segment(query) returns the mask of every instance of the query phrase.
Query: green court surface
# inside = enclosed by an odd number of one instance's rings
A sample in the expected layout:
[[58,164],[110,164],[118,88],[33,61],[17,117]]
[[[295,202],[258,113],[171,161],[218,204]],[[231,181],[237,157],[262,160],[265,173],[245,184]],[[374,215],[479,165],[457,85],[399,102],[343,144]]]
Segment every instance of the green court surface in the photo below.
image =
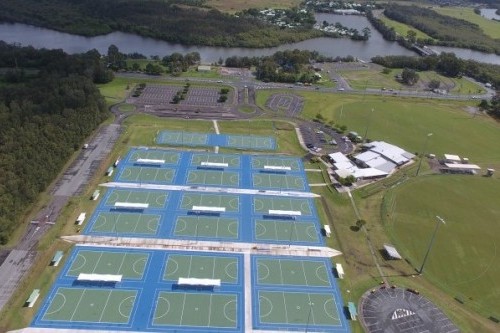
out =
[[294,325],[292,324],[312,325],[321,325],[336,326],[341,324],[333,294],[329,293],[284,292],[276,291],[259,291],[259,318],[261,323],[285,324]]
[[213,256],[189,255],[176,255],[172,254],[168,256],[166,269],[164,273],[163,280],[176,281],[181,277],[188,278],[213,279],[220,279],[222,283],[229,283],[233,284],[237,283],[238,277],[238,263],[237,258],[233,257]]
[[121,324],[128,323],[130,319],[137,292],[136,290],[91,289],[77,288],[59,288],[50,302],[50,304],[43,317],[43,320],[50,321],[84,322],[95,323],[106,323]]
[[304,199],[296,198],[298,199],[290,198],[265,197],[259,196],[261,197],[254,197],[253,204],[254,212],[259,213],[268,214],[268,210],[277,210],[296,211],[300,211],[302,215],[311,216],[312,212],[308,199]]
[[152,235],[156,234],[161,220],[161,215],[150,214],[128,213],[104,212],[99,212],[95,220],[90,229],[90,232],[109,233],[114,233],[118,234],[122,233],[127,234],[145,234]]
[[105,204],[108,206],[113,206],[116,202],[143,203],[149,204],[149,208],[163,208],[168,198],[168,192],[148,191],[144,191],[124,190],[114,189],[107,199]]
[[255,173],[252,175],[253,183],[254,187],[266,188],[283,189],[296,189],[301,190],[305,189],[305,184],[304,179],[300,176],[273,174]]
[[275,285],[322,287],[332,287],[328,277],[328,269],[324,262],[304,260],[284,259],[258,258],[257,261],[257,270],[258,284]]
[[160,144],[188,145],[204,145],[208,143],[208,134],[197,133],[187,132],[162,131],[159,135],[157,142]]
[[207,171],[202,170],[189,170],[186,183],[189,184],[212,185],[233,186],[239,186],[239,174],[236,172]]
[[238,230],[239,222],[237,218],[224,218],[200,216],[179,216],[176,221],[174,233],[175,236],[184,236],[197,237],[238,239]]
[[314,222],[305,222],[293,221],[285,220],[287,221],[261,220],[256,220],[255,227],[255,236],[256,240],[280,241],[301,242],[311,242],[315,243],[318,242],[319,238]]
[[246,136],[232,135],[228,135],[227,144],[228,147],[245,148],[249,148],[264,149],[271,150],[275,148],[272,138],[262,137]]
[[67,273],[68,276],[77,276],[81,273],[92,274],[102,274],[123,275],[123,279],[142,279],[149,256],[147,253],[118,252],[87,250],[80,250]]
[[163,168],[139,167],[131,167],[129,166],[124,168],[123,172],[119,175],[119,180],[123,181],[138,182],[147,182],[149,181],[166,183],[171,184],[174,178],[175,173],[175,169]]
[[172,292],[163,291],[159,293],[153,320],[153,325],[158,326],[191,326],[209,328],[233,328],[237,327],[237,315],[238,311],[237,304],[237,295],[233,294],[190,293]]
[[155,150],[137,150],[132,152],[128,160],[135,163],[139,159],[165,160],[165,164],[177,164],[180,158],[180,153],[178,152],[167,151]]
[[192,210],[192,206],[218,207],[224,207],[226,210],[226,212],[239,212],[239,197],[236,195],[226,195],[212,194],[184,193],[181,200],[180,208],[184,210]]
[[258,156],[254,156],[252,159],[252,169],[264,169],[265,166],[289,167],[292,169],[289,171],[296,171],[300,170],[300,166],[298,161],[293,159],[288,159],[273,157]]
[[235,168],[240,168],[240,158],[237,156],[220,155],[210,154],[205,154],[199,153],[201,154],[193,154],[191,162],[191,166],[201,166],[203,162],[216,163],[227,163],[228,167]]

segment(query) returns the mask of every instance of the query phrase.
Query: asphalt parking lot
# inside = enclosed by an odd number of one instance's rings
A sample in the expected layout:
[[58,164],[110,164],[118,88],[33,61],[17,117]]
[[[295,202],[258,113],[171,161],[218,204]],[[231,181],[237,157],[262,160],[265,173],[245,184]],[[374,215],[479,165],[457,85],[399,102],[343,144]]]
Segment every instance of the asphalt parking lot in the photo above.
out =
[[[342,138],[344,134],[339,133],[321,123],[310,122],[299,124],[300,131],[306,147],[317,147],[322,148],[321,154],[326,154],[334,152],[341,152],[344,154],[348,154],[352,152],[354,148],[353,142],[345,141]],[[331,144],[331,139],[335,140],[336,144]]]

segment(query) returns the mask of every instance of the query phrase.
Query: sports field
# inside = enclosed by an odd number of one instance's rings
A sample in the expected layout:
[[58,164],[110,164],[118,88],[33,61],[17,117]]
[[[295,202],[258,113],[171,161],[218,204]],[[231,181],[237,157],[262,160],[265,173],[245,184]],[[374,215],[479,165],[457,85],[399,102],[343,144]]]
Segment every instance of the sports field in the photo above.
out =
[[188,170],[186,184],[192,185],[196,184],[197,185],[229,186],[238,187],[239,183],[239,172],[224,171],[224,172],[219,171],[197,170]]
[[220,279],[222,283],[234,284],[238,282],[238,262],[237,257],[219,256],[191,255],[171,254],[167,258],[166,268],[163,277],[164,280],[177,282],[180,277],[189,278],[212,279]]
[[129,322],[131,318],[134,305],[137,294],[137,290],[129,290],[74,288],[59,288],[50,302],[50,304],[43,316],[43,320],[48,321],[62,321],[70,323],[75,322],[120,324],[125,324]]
[[224,207],[227,212],[238,212],[240,203],[240,197],[236,195],[226,194],[218,194],[196,193],[183,193],[180,204],[180,209],[185,210],[192,210],[193,206],[216,207]]
[[149,259],[149,254],[142,252],[110,251],[88,250],[80,250],[70,265],[66,273],[66,276],[77,277],[80,273],[93,274],[103,274],[122,275],[124,279],[131,279],[140,280],[143,278],[146,265]]
[[127,182],[148,182],[170,184],[173,182],[176,173],[175,169],[167,168],[141,167],[126,166],[118,176],[117,180]]
[[272,189],[293,190],[304,190],[306,189],[304,177],[300,176],[292,175],[286,175],[269,173],[255,173],[252,175],[253,185],[256,188],[268,188]]
[[140,159],[161,160],[165,160],[165,164],[172,164],[174,165],[178,163],[180,158],[180,153],[178,152],[161,150],[153,149],[136,149],[131,152],[127,160],[132,163],[136,163]]
[[178,216],[175,222],[174,236],[181,237],[203,238],[218,239],[238,239],[239,219],[232,217],[197,216]]
[[156,235],[161,221],[161,215],[150,214],[132,213],[104,212],[100,211],[90,224],[89,233],[102,233],[107,234],[111,233],[116,235],[123,234],[146,235]]
[[182,145],[203,146],[208,144],[209,135],[202,133],[187,132],[181,131],[170,131],[164,130],[159,133],[156,140],[157,144]]
[[301,170],[301,163],[299,159],[273,157],[261,156],[253,156],[251,161],[253,169],[263,169],[267,166],[268,167],[289,167],[291,171],[297,171]]
[[168,199],[169,192],[161,191],[139,190],[134,190],[112,189],[109,194],[106,198],[104,206],[114,206],[116,202],[140,203],[149,204],[149,209],[156,209],[165,207],[166,203]]
[[319,240],[319,232],[314,222],[310,221],[303,221],[277,220],[257,219],[255,222],[255,240],[260,241],[270,241],[296,243],[307,242],[317,243]]
[[191,160],[191,166],[200,166],[204,163],[227,163],[229,168],[240,168],[240,157],[235,155],[223,155],[203,153],[193,153]]
[[385,218],[389,232],[399,252],[411,262],[413,267],[419,270],[432,235],[438,222],[436,215],[441,217],[447,222],[437,230],[434,244],[424,268],[424,274],[435,284],[444,290],[452,297],[456,297],[488,316],[500,316],[500,304],[498,296],[500,292],[500,258],[499,253],[500,215],[498,196],[500,185],[500,179],[457,175],[443,175],[422,178],[403,184],[386,194],[384,201],[385,210],[382,214]]
[[236,294],[218,294],[198,292],[194,293],[181,292],[161,291],[157,298],[153,321],[153,326],[176,326],[199,327],[208,329],[221,328],[233,328],[237,327],[238,321],[238,306]]
[[258,292],[259,308],[259,322],[263,324],[276,324],[283,328],[292,327],[314,327],[315,331],[319,329],[325,329],[329,327],[341,326],[341,322],[338,307],[332,294],[330,293],[279,291],[266,291],[262,290]]
[[277,285],[319,287],[332,287],[328,275],[328,269],[324,261],[302,260],[297,259],[271,258],[256,258],[257,272],[257,284],[262,285]]
[[312,216],[312,208],[310,199],[297,198],[269,197],[260,196],[253,198],[253,208],[255,213],[268,214],[269,210],[300,211],[302,215],[308,216]]

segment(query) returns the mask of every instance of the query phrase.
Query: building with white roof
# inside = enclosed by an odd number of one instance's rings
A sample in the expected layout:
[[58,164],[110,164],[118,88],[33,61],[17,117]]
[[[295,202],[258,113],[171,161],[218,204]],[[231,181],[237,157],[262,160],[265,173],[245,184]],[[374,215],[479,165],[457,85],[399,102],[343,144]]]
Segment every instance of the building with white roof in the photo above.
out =
[[404,164],[410,161],[410,160],[416,156],[394,145],[381,141],[374,141],[363,145],[370,151],[377,153],[384,158],[394,163],[399,166]]

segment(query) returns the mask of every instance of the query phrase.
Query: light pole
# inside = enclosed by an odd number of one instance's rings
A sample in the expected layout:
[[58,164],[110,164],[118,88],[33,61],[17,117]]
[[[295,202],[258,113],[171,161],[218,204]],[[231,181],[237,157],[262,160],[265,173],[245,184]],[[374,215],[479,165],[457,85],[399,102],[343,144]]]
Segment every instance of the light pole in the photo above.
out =
[[422,264],[419,270],[419,274],[422,274],[424,267],[433,244],[435,239],[436,234],[438,229],[441,224],[446,224],[445,220],[439,216],[436,216],[437,222],[436,220],[436,225],[430,242],[426,253]]
[[422,155],[420,159],[419,163],[415,176],[418,176],[421,166],[422,162],[426,152],[427,146],[429,139],[433,134],[434,133],[428,133],[424,142],[424,144],[421,154],[422,152]]
[[372,107],[371,111],[368,116],[367,124],[363,139],[364,143],[365,142],[367,141],[367,137],[368,131],[371,121],[372,116],[373,114],[374,110]]

